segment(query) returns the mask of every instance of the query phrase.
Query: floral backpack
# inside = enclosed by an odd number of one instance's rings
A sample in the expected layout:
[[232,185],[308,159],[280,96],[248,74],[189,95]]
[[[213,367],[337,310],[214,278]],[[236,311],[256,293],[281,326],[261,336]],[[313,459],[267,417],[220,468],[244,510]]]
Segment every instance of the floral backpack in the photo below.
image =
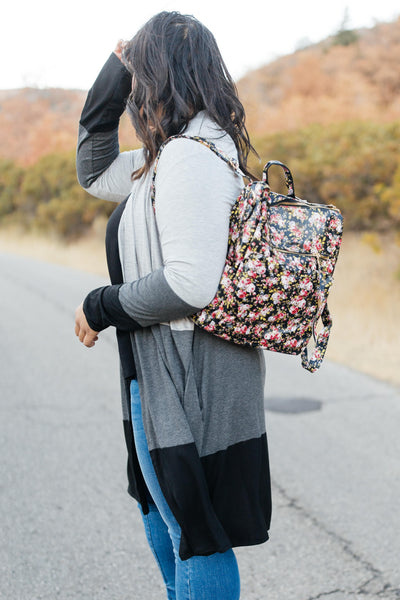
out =
[[[342,238],[342,214],[332,205],[311,203],[295,196],[292,174],[286,166],[278,161],[269,161],[263,169],[263,181],[254,181],[245,186],[236,201],[231,211],[227,258],[217,293],[209,305],[191,317],[196,325],[217,336],[238,344],[289,354],[301,354],[302,367],[314,373],[321,365],[327,346],[332,322],[327,305],[327,299]],[[204,138],[178,135],[167,139],[159,150],[155,165],[152,189],[152,201],[154,207],[156,166],[162,149],[172,139],[185,137],[202,143],[230,165],[235,172],[243,176],[237,161],[227,156],[212,143]],[[268,170],[273,165],[278,165],[284,170],[288,194],[284,195],[272,192],[268,184]],[[307,347],[312,336],[315,342],[310,357]],[[323,326],[318,334],[316,328],[320,318]]]

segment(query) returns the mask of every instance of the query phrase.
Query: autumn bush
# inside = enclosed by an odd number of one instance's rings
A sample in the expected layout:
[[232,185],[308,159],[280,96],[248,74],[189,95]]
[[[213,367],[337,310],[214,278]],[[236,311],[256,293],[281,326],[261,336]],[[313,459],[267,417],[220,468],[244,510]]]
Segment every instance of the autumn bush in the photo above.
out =
[[288,165],[294,177],[296,194],[310,201],[336,205],[343,212],[347,230],[373,230],[383,231],[400,227],[400,156],[398,151],[400,139],[400,122],[386,124],[361,121],[352,121],[344,123],[334,123],[327,126],[313,125],[305,129],[262,137],[254,140],[254,144],[261,158],[261,164],[252,156],[251,165],[253,172],[261,177],[263,164],[269,160],[280,160]]
[[[346,230],[366,231],[370,230],[381,231],[400,229],[400,156],[398,151],[400,138],[400,122],[386,124],[361,121],[341,122],[325,126],[315,125],[292,132],[288,131],[252,140],[261,158],[260,162],[253,156],[250,161],[251,171],[261,178],[262,168],[267,160],[277,159],[287,164],[293,173],[297,195],[313,202],[336,204],[344,213]],[[51,231],[65,239],[77,238],[87,231],[99,215],[108,217],[115,205],[92,197],[83,190],[77,182],[74,153],[60,153],[43,156],[34,165],[23,168],[8,160],[0,161],[0,223],[17,222],[27,228]],[[276,179],[271,179],[271,187],[277,186]]]
[[39,159],[34,165],[24,168],[18,166],[8,160],[0,161],[0,223],[17,223],[26,228],[55,232],[59,237],[69,240],[81,236],[93,223],[99,215],[110,215],[115,205],[109,202],[97,199],[91,196],[80,187],[76,177],[75,154],[70,152],[47,155]]

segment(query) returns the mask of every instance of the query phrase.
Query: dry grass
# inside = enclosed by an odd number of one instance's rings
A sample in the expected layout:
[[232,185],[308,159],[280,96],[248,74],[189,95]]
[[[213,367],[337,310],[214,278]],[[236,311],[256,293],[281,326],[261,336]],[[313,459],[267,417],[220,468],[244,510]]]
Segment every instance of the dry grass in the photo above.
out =
[[344,239],[335,275],[335,281],[329,301],[330,310],[333,316],[333,327],[327,353],[328,358],[400,386],[400,247],[393,236],[378,239],[349,233]]
[[104,277],[108,276],[106,262],[104,238],[105,234],[105,226],[104,222],[98,222],[93,231],[86,237],[72,243],[61,242],[58,238],[37,233],[27,233],[17,228],[0,229],[0,251],[26,256],[90,272]]
[[[335,281],[328,301],[333,318],[333,327],[327,353],[329,359],[359,370],[396,385],[400,384],[400,247],[393,237],[379,239],[352,234],[346,234],[344,240],[335,275]],[[106,276],[104,242],[104,223],[98,223],[96,228],[87,238],[68,245],[54,239],[32,234],[22,234],[16,230],[0,231],[0,250],[30,256]]]

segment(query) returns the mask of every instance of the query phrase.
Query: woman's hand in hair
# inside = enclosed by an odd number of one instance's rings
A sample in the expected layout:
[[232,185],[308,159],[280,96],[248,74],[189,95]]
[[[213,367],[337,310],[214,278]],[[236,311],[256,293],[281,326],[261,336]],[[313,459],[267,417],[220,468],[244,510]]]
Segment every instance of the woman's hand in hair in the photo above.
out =
[[114,53],[119,59],[126,69],[132,74],[132,69],[131,65],[127,62],[124,56],[124,50],[129,43],[130,42],[120,39],[117,44],[116,49],[115,47]]
[[93,347],[98,339],[98,332],[97,332],[90,328],[83,310],[83,303],[79,305],[75,312],[75,334],[83,344],[87,347]]
[[120,39],[117,44],[116,48],[115,48],[114,52],[121,62],[122,62],[122,56],[123,50],[127,42],[124,40]]

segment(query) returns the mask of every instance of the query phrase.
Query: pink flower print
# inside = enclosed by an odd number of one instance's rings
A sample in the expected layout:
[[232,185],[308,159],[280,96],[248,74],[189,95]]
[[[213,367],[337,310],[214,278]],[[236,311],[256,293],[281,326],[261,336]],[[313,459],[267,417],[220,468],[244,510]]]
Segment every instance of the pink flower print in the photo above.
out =
[[284,237],[284,234],[285,233],[274,230],[273,232],[272,230],[272,238],[273,242],[275,245],[279,245]]
[[249,278],[253,279],[253,280],[257,278],[258,275],[256,270],[252,269],[253,270],[248,270],[248,274]]
[[306,300],[304,298],[300,298],[302,299],[297,300],[297,306],[301,309],[303,309],[304,308],[306,304]]
[[233,323],[235,321],[235,317],[232,315],[225,314],[223,319],[225,323]]
[[242,238],[244,242],[246,242],[250,240],[251,234],[251,227],[248,222],[246,223],[245,224],[243,230]]
[[259,223],[256,228],[253,235],[254,239],[259,240],[261,239],[262,235],[262,225],[263,224]]
[[250,305],[248,304],[243,304],[239,306],[238,313],[237,313],[239,318],[243,318],[247,313],[250,308]]
[[291,233],[296,237],[294,238],[300,239],[302,236],[302,232],[298,227],[294,221],[291,221],[289,224],[289,229]]
[[312,242],[311,249],[313,253],[316,253],[320,252],[323,248],[321,241],[319,238],[313,238]]
[[242,325],[237,327],[234,329],[234,332],[238,334],[244,335],[248,332],[248,328],[246,325]]
[[293,217],[301,221],[302,222],[306,220],[307,216],[306,211],[303,209],[299,207],[300,208],[295,208],[293,211]]
[[316,226],[319,227],[325,224],[326,222],[326,217],[323,213],[315,211],[314,211],[310,217],[309,220],[310,225]]
[[255,278],[259,275],[265,274],[266,270],[265,264],[260,260],[258,259],[252,259],[254,260],[249,260],[248,265],[249,273],[250,277]]
[[230,278],[228,274],[224,273],[221,279],[221,284],[226,288],[231,288],[231,282]]
[[222,309],[222,307],[219,307],[219,308],[211,313],[211,317],[218,320],[223,316],[224,312]]
[[315,312],[317,308],[315,305],[310,305],[312,306],[307,306],[305,310],[305,314],[309,317],[312,317]]
[[328,252],[332,254],[336,252],[336,248],[340,248],[341,242],[342,241],[340,237],[336,235],[329,234],[328,238],[329,238],[328,248]]
[[292,269],[297,269],[298,271],[302,271],[304,270],[304,266],[300,258],[300,257],[295,256],[297,257],[293,257],[291,264]]
[[266,274],[266,267],[263,263],[261,266],[257,268],[257,274],[261,276],[262,276]]
[[324,263],[324,266],[326,270],[329,274],[332,274],[334,270],[334,267],[332,261],[328,260],[327,259]]
[[303,281],[300,282],[300,289],[302,290],[303,294],[307,294],[306,295],[313,290],[313,283],[310,278],[306,277]]
[[255,336],[260,336],[262,334],[263,328],[261,325],[256,325],[258,326],[255,326],[253,331]]
[[289,285],[294,282],[294,277],[293,275],[283,274],[281,278],[281,282],[284,288],[284,289],[288,289]]
[[337,218],[338,217],[333,217],[330,222],[329,225],[330,229],[332,229],[336,231],[337,233],[341,233],[342,229],[342,223],[341,219]]
[[269,256],[270,254],[270,248],[268,242],[262,242],[261,245],[260,249],[262,253],[263,256]]
[[246,290],[248,294],[252,294],[256,291],[256,287],[254,283],[248,283],[246,286]]
[[268,322],[273,323],[281,320],[284,319],[285,315],[283,312],[278,312],[268,317]]
[[269,301],[270,297],[270,295],[268,294],[262,294],[258,296],[257,300],[257,304],[264,305]]
[[290,314],[296,315],[302,309],[303,309],[306,304],[306,300],[301,298],[297,298],[294,302],[292,302],[289,308],[289,309]]
[[270,217],[270,224],[278,224],[281,219],[280,220],[280,215],[277,213],[272,213]]
[[272,300],[275,305],[278,304],[281,300],[286,298],[286,294],[282,293],[284,292],[277,291],[272,294],[271,297]]
[[270,341],[280,341],[282,336],[281,337],[281,333],[279,329],[275,327],[271,327],[271,328],[267,333],[264,338]]
[[309,329],[309,325],[308,323],[304,323],[299,327],[298,334],[299,336],[304,337],[304,335],[307,331]]
[[304,250],[308,252],[309,251],[311,250],[312,246],[311,240],[308,239],[307,241],[306,239],[303,245]]
[[278,282],[278,279],[275,277],[269,277],[266,282],[267,288],[272,288],[276,286]]
[[271,307],[270,307],[267,305],[262,308],[259,314],[260,314],[260,317],[264,317],[267,316],[268,313],[271,312]]
[[289,348],[296,349],[298,345],[298,343],[296,339],[289,339],[291,340],[287,340],[284,345],[286,347],[284,348]]
[[265,202],[261,202],[260,205],[260,215],[263,221],[265,221],[267,217],[268,213],[268,210]]

